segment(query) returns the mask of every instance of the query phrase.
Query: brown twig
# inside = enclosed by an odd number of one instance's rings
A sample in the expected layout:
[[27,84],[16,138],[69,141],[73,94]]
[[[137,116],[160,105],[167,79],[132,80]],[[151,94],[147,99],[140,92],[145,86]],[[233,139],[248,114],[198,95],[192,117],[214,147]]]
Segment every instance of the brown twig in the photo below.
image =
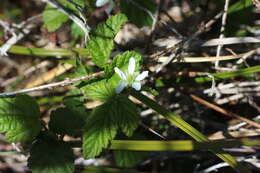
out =
[[222,113],[222,114],[232,118],[235,118],[245,122],[252,126],[257,127],[255,128],[260,128],[260,124],[243,117],[240,116],[230,111],[224,109],[205,100],[199,97],[192,94],[190,94],[190,97],[196,101],[208,107],[213,109],[218,112]]

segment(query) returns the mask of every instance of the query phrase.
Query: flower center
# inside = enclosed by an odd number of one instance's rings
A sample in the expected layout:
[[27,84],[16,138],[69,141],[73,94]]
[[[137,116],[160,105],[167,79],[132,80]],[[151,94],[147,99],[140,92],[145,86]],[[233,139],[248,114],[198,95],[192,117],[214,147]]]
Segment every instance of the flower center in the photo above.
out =
[[135,75],[133,74],[134,75],[127,74],[126,79],[127,83],[129,84],[133,83],[135,79]]

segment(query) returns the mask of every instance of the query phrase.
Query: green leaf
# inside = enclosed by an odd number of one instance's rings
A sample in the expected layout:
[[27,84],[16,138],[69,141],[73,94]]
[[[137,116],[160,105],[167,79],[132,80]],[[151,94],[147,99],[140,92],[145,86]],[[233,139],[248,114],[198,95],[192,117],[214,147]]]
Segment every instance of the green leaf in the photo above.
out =
[[118,165],[116,166],[123,167],[132,167],[139,163],[140,162],[146,157],[147,153],[147,152],[132,151],[128,151],[117,150],[113,151],[116,164]]
[[[128,51],[116,56],[111,64],[106,66],[105,70],[106,76],[106,77],[111,79],[107,80],[104,80],[87,85],[81,88],[85,96],[95,100],[103,101],[103,102],[108,100],[116,94],[115,92],[115,88],[116,88],[118,84],[120,79],[118,75],[113,75],[114,73],[114,67],[118,67],[122,70],[126,70],[128,67],[130,57],[134,57],[136,61],[136,70],[139,70],[140,66],[140,62],[142,58],[141,55],[134,51]],[[112,78],[109,77],[113,76],[112,77]]]
[[98,155],[99,155],[103,148],[106,148],[111,140],[115,137],[117,132],[118,126],[113,120],[114,114],[113,115],[114,108],[112,104],[108,103],[107,103],[98,107],[93,111],[91,116],[87,119],[87,122],[84,134],[83,135],[83,154],[85,158],[92,158]]
[[35,143],[33,145],[30,152],[30,156],[28,160],[28,165],[30,169],[31,169],[33,173],[73,173],[74,171],[74,158],[72,150],[69,145],[63,142],[59,141],[52,140],[48,140],[44,139],[46,140],[39,140]]
[[52,7],[48,5],[45,8],[45,9],[43,13],[43,19],[44,25],[48,30],[49,32],[53,32],[57,30],[60,26],[68,20],[68,17],[66,15],[59,11],[55,8]]
[[[207,142],[210,140],[209,139],[189,124],[176,114],[169,111],[160,105],[155,101],[146,96],[141,94],[141,93],[134,90],[130,90],[130,94],[134,97],[154,110],[165,117],[169,121],[174,124],[197,141],[200,142]],[[237,162],[235,158],[230,155],[225,153],[222,149],[215,149],[217,150],[212,150],[213,153],[227,163],[234,168],[239,172],[247,172],[249,173],[250,171],[249,169],[238,162]]]
[[75,71],[75,75],[78,77],[90,74],[89,69],[85,66],[87,65],[83,65],[83,64],[78,57],[77,59],[76,57],[76,64]]
[[70,90],[63,99],[63,103],[68,107],[69,107],[69,108],[74,110],[75,109],[77,110],[79,106],[83,106],[85,102],[85,98],[82,93],[80,89],[76,88],[75,88],[71,90]]
[[81,88],[85,96],[94,100],[96,100],[103,101],[103,102],[108,100],[113,97],[116,93],[115,92],[115,87],[114,83],[110,82],[106,80],[103,80],[87,85]]
[[54,111],[51,112],[49,126],[50,130],[58,134],[64,135],[66,134],[72,136],[74,136],[78,134],[83,128],[85,124],[85,121],[87,113],[82,107],[79,107],[77,111],[76,110],[76,109],[73,110],[66,107],[64,108],[59,108]]
[[134,131],[137,127],[139,122],[139,112],[135,104],[129,100],[126,96],[118,96],[113,103],[114,109],[116,109],[116,120],[118,124],[118,125],[122,131],[126,136],[132,136],[132,135]]
[[93,110],[92,115],[88,118],[83,138],[83,153],[86,158],[91,158],[99,155],[103,148],[106,148],[111,140],[116,136],[118,129],[121,129],[126,135],[131,136],[138,125],[139,119],[137,108],[127,97],[123,96],[117,96],[102,105]]
[[87,43],[88,50],[93,59],[93,62],[98,66],[103,68],[107,62],[110,56],[112,50],[114,46],[114,38],[121,27],[127,20],[126,16],[122,14],[118,14],[116,15],[108,18],[106,22],[101,24],[97,26],[97,28],[91,32],[91,36]]
[[156,6],[152,0],[134,0],[128,1],[124,0],[120,0],[120,6],[122,13],[126,14],[130,21],[137,25],[139,27],[148,26],[152,26],[153,22],[152,16],[155,12],[156,10]]
[[228,10],[228,14],[235,13],[235,12],[239,12],[239,11],[244,9],[248,7],[253,5],[252,2],[252,0],[241,0],[231,5]]
[[21,95],[14,98],[4,98],[0,99],[0,133],[6,132],[6,139],[11,142],[27,142],[31,141],[37,136],[41,129],[41,123],[39,119],[40,112],[39,109],[38,105],[34,99],[26,95]]
[[71,28],[71,34],[75,39],[76,37],[76,39],[80,37],[84,37],[85,35],[84,31],[76,24],[74,23],[72,23]]
[[134,57],[136,61],[136,66],[135,70],[139,70],[140,66],[140,61],[141,63],[142,58],[140,54],[134,51],[127,51],[122,54],[117,55],[114,59],[113,58],[112,64],[106,66],[105,71],[105,72],[107,76],[112,76],[110,75],[114,74],[114,68],[117,67],[123,70],[126,70],[128,67],[129,63],[129,59],[132,57]]
[[84,10],[83,9],[85,6],[85,0],[70,0],[72,1],[64,0],[59,0],[61,4],[70,10],[71,10],[75,13],[76,13],[80,10]]

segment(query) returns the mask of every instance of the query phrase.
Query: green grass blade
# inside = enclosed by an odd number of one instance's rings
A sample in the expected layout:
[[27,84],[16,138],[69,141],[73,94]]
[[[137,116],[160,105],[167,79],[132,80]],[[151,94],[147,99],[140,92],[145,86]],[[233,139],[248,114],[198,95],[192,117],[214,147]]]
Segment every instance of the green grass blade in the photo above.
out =
[[[174,124],[193,138],[197,141],[200,142],[207,142],[209,141],[206,136],[205,136],[197,130],[182,119],[180,117],[169,111],[151,99],[144,95],[140,93],[133,90],[130,90],[130,94],[137,99],[163,116],[172,123]],[[251,172],[250,170],[239,163],[237,162],[235,158],[228,154],[225,154],[223,150],[219,149],[215,150],[211,150],[212,152],[232,167],[239,172],[247,173]]]
[[[230,72],[218,73],[213,73],[209,75],[215,78],[213,79],[215,80],[219,80],[228,79],[234,77],[241,76],[245,76],[258,72],[260,72],[260,65],[256,65],[258,66],[255,66],[238,70]],[[203,83],[212,81],[212,78],[207,76],[202,76],[198,77],[194,77],[190,78],[186,77],[180,77],[174,82],[177,83],[190,83],[194,82],[199,83]]]
[[17,45],[13,46],[8,50],[8,53],[18,54],[22,55],[37,56],[47,56],[54,57],[58,56],[67,57],[74,56],[78,54],[81,55],[88,55],[87,49],[80,48],[64,49],[59,49],[61,48],[56,49],[52,49],[36,48],[32,48],[21,46],[15,46]]
[[189,140],[175,140],[171,141],[149,140],[113,140],[111,143],[110,149],[115,150],[121,150],[142,151],[184,151],[205,150],[216,150],[224,148],[229,148],[243,146],[260,146],[260,140],[259,140],[237,139],[239,140],[221,140],[204,142],[200,142]]

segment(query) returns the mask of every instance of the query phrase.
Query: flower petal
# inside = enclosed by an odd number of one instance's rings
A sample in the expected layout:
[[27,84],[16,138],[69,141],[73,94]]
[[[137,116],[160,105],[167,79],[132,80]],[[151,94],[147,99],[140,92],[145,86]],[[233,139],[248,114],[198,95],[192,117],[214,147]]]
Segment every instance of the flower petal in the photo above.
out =
[[127,83],[125,82],[120,82],[116,89],[116,92],[117,94],[121,92],[127,85]]
[[133,73],[134,75],[135,67],[135,58],[133,57],[131,57],[129,61],[128,69],[128,73],[132,75]]
[[110,14],[114,8],[115,6],[114,2],[112,0],[109,5],[105,10],[105,11],[109,16]]
[[143,72],[137,76],[135,80],[138,81],[140,81],[144,79],[148,76],[148,71],[145,71]]
[[122,80],[126,80],[126,76],[119,68],[115,67],[114,70],[119,76]]
[[136,82],[132,83],[132,87],[136,90],[139,91],[141,88],[141,83],[139,82]]
[[105,4],[109,2],[109,0],[97,0],[96,3],[96,7],[101,7],[105,5]]

